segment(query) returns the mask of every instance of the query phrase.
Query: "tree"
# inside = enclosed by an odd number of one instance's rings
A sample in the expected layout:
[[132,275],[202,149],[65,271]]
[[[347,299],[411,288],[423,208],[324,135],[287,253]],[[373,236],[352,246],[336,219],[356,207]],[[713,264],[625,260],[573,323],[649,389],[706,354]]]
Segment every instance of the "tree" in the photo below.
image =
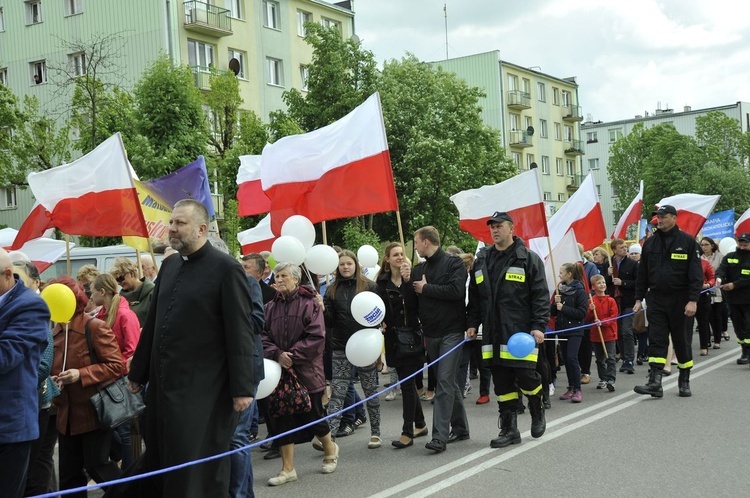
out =
[[135,99],[138,111],[137,130],[145,138],[151,157],[136,171],[145,178],[154,178],[163,176],[193,161],[200,155],[207,155],[208,130],[202,105],[203,99],[201,92],[195,85],[192,72],[187,66],[174,66],[168,57],[162,55],[144,73],[135,88]]
[[741,130],[740,123],[736,120],[719,111],[712,111],[696,118],[696,131],[695,138],[697,143],[704,151],[708,162],[727,168],[736,165],[745,165],[748,158],[748,152],[744,146],[745,137]]

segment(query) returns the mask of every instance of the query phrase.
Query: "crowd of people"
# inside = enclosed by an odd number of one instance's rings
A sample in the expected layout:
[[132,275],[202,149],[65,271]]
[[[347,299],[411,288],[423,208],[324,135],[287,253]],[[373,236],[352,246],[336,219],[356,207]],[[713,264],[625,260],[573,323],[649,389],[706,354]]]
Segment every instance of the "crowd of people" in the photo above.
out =
[[[555,289],[550,293],[542,260],[515,235],[512,215],[496,211],[487,224],[493,243],[471,254],[454,247],[443,248],[438,230],[428,225],[414,232],[413,248],[419,261],[413,266],[402,243],[386,244],[376,278],[367,279],[354,251],[338,248],[338,266],[332,275],[313,275],[302,265],[281,261],[271,270],[268,253],[245,254],[239,262],[208,234],[208,213],[200,203],[187,199],[174,205],[168,238],[174,253],[157,268],[149,256],[139,264],[121,257],[107,273],[87,264],[75,278],[62,277],[48,281],[68,287],[75,297],[75,312],[68,323],[50,323],[50,313],[38,294],[43,284],[34,265],[0,249],[0,477],[12,497],[84,486],[90,479],[102,483],[235,450],[233,455],[105,489],[108,496],[253,496],[254,481],[248,444],[260,438],[259,425],[266,424],[265,459],[281,458],[281,470],[266,483],[275,487],[299,479],[294,464],[295,446],[309,443],[323,454],[321,473],[334,473],[341,455],[337,440],[369,424],[368,449],[381,448],[379,362],[355,367],[345,353],[348,339],[362,327],[351,313],[352,300],[363,291],[379,294],[386,307],[382,325],[385,362],[393,373],[391,383],[399,382],[403,421],[400,435],[389,443],[398,451],[414,446],[416,438],[426,437],[425,449],[438,454],[471,435],[464,404],[474,378],[481,378],[476,404],[488,404],[491,383],[498,405],[500,432],[489,445],[499,449],[522,442],[517,420],[528,404],[533,438],[545,435],[547,410],[564,368],[566,381],[559,400],[582,403],[582,384],[590,383],[594,356],[599,389],[614,392],[618,373],[634,374],[636,365],[649,365],[648,383],[634,387],[637,393],[662,398],[661,378],[670,373],[674,353],[679,373],[679,396],[690,397],[691,343],[697,321],[701,356],[725,342],[729,315],[743,351],[737,364],[750,364],[750,234],[740,234],[736,251],[722,256],[712,238],[696,240],[679,229],[675,208],[663,205],[655,213],[657,228],[640,244],[617,239],[559,267]],[[111,430],[101,427],[90,399],[99,389],[125,376],[131,391],[144,397],[147,412]],[[279,392],[256,401],[265,358],[279,363],[283,388],[295,390],[294,399],[278,401]],[[534,346],[524,357],[516,354],[510,337],[520,332],[532,335]],[[428,386],[422,385],[424,364],[441,358],[429,374]],[[367,401],[358,407],[357,379]],[[53,454],[58,444],[59,471],[54,471]],[[433,403],[429,421],[421,400]]]

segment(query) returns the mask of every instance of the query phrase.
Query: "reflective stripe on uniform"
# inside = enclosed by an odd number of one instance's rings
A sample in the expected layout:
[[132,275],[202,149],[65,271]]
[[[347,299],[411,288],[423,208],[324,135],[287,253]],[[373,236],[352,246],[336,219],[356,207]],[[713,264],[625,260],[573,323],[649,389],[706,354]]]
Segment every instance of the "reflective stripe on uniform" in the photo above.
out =
[[681,369],[687,369],[692,368],[694,364],[693,360],[691,360],[685,363],[678,363],[678,368]]
[[538,387],[531,391],[527,391],[522,389],[521,390],[522,393],[528,396],[532,396],[538,394],[542,387],[541,383]]
[[507,345],[500,345],[500,351],[499,358],[504,359],[519,361],[527,361],[536,363],[538,356],[538,348],[535,347],[530,354],[522,358],[518,358],[512,355],[508,349]]
[[658,357],[649,357],[648,359],[648,363],[653,363],[657,364],[666,365],[666,358]]
[[512,401],[513,400],[517,400],[519,397],[517,392],[513,392],[511,393],[499,395],[497,397],[497,401],[501,403],[504,402]]
[[750,345],[750,338],[745,339],[743,340],[738,338],[737,340],[738,344],[743,345]]
[[493,345],[483,345],[482,348],[482,359],[492,359],[494,350]]

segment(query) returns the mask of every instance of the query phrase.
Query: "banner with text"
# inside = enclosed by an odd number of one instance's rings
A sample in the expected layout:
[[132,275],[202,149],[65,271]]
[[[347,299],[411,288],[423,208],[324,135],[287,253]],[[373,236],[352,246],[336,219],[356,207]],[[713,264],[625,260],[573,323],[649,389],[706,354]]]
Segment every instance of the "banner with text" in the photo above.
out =
[[734,232],[735,212],[734,210],[728,210],[724,211],[718,212],[712,214],[707,218],[702,230],[702,235],[705,237],[709,237],[717,242],[726,237],[732,237]]

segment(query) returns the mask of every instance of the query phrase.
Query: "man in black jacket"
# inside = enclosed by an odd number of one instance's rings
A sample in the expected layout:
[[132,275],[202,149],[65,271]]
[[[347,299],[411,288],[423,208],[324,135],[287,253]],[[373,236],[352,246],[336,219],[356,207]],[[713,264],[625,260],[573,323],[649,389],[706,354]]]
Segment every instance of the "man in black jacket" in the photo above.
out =
[[[438,230],[428,225],[416,231],[414,238],[414,247],[418,254],[427,260],[415,267],[411,278],[418,297],[419,315],[426,343],[429,361],[433,361],[464,341],[466,329],[466,312],[465,305],[467,272],[462,260],[441,250]],[[469,427],[463,403],[463,396],[457,382],[457,373],[462,355],[460,349],[448,355],[435,365],[437,380],[434,401],[432,439],[425,447],[435,452],[444,452],[447,443],[469,439]]]
[[648,384],[634,387],[636,393],[659,397],[663,396],[661,383],[662,371],[667,362],[668,339],[671,335],[680,373],[678,383],[680,397],[691,397],[689,382],[690,370],[693,365],[692,352],[687,334],[686,319],[695,315],[703,281],[698,245],[693,237],[681,231],[677,225],[677,211],[672,205],[664,205],[652,214],[658,218],[657,231],[644,244],[636,284],[634,312],[642,310],[642,301],[646,296],[648,305],[647,314],[649,325],[649,359],[650,371]]
[[738,342],[742,348],[741,357],[737,359],[737,364],[742,365],[750,364],[750,233],[743,233],[738,238],[738,245],[737,250],[725,255],[716,273],[717,283],[726,294],[733,326]]
[[607,286],[614,288],[613,297],[617,303],[620,315],[629,315],[618,320],[618,343],[623,359],[623,363],[619,371],[634,375],[635,345],[633,330],[633,317],[632,313],[635,299],[635,287],[638,268],[638,264],[628,257],[628,249],[623,239],[616,238],[610,244],[613,253],[612,264],[609,268],[606,276]]

